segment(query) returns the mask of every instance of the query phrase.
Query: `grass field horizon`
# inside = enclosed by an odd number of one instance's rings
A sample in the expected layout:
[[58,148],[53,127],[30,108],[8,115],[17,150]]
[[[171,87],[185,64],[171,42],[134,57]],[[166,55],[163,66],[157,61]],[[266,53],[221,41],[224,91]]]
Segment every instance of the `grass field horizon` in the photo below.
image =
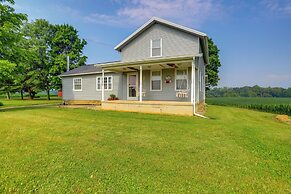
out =
[[287,98],[261,97],[214,97],[210,98],[206,98],[206,103],[211,105],[228,106],[251,109],[264,112],[270,112],[276,114],[285,114],[291,116],[291,98]]
[[276,120],[274,114],[260,112],[237,108],[209,105],[207,115],[211,119],[204,119],[193,117],[172,116],[87,110],[81,109],[42,108],[15,110],[0,112],[1,125],[0,130],[0,192],[30,192],[53,193],[75,192],[80,193],[105,192],[148,193],[222,192],[260,193],[290,193],[291,151],[291,126]]

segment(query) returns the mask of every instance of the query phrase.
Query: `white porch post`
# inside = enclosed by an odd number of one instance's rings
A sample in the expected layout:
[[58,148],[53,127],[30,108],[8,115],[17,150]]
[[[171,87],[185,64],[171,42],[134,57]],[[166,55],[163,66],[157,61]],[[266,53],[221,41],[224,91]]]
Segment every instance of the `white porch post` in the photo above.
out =
[[142,102],[142,67],[140,64],[140,77],[139,75],[140,79],[139,92],[139,101]]
[[194,99],[194,87],[195,89],[194,85],[194,81],[195,71],[195,67],[194,58],[192,62],[191,73],[191,102],[193,105]]
[[101,101],[104,101],[104,71],[102,68],[102,74],[101,83],[101,87],[102,93],[101,96],[102,94]]
[[191,85],[191,102],[193,106],[193,115],[195,115],[196,109],[196,101],[195,94],[196,96],[195,80],[195,58],[194,56],[192,63],[192,69],[191,74],[192,72],[191,80],[192,78],[191,82],[192,80]]

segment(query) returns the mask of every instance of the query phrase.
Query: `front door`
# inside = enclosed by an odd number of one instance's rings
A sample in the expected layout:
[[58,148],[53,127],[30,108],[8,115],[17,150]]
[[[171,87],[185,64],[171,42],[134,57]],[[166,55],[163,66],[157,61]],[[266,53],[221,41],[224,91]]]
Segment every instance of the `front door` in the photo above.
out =
[[137,92],[138,90],[138,76],[137,72],[133,72],[135,73],[128,73],[127,76],[127,99],[130,100],[138,100]]

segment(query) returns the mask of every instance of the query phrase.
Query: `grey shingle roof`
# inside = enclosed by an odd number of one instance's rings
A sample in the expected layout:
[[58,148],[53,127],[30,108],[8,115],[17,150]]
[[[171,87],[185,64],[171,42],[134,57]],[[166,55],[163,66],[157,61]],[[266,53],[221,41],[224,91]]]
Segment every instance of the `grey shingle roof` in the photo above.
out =
[[101,73],[102,71],[101,65],[112,64],[110,63],[121,62],[119,61],[110,61],[108,62],[92,64],[89,64],[81,66],[64,73],[59,76],[61,77],[70,76],[79,75],[94,74]]
[[88,74],[101,73],[102,68],[101,67],[97,65],[95,67],[95,64],[91,64],[89,65],[84,65],[71,70],[63,73],[63,74],[59,75],[62,77],[65,76],[69,76],[81,74]]

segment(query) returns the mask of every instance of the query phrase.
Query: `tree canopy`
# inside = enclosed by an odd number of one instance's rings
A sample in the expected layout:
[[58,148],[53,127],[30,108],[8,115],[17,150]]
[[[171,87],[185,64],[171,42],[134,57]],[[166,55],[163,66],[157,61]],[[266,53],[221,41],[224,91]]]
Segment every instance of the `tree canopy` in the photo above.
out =
[[206,69],[206,75],[208,76],[207,87],[209,89],[211,87],[217,86],[219,79],[219,69],[221,66],[221,64],[219,56],[219,51],[220,51],[216,44],[215,44],[211,38],[208,39],[209,57],[209,64],[207,64]]
[[[78,31],[72,26],[67,24],[58,24],[54,25],[43,19],[38,19],[28,23],[26,14],[16,13],[12,6],[15,2],[12,0],[0,0],[0,49],[1,71],[3,71],[0,75],[1,84],[0,91],[8,93],[17,91],[21,93],[28,92],[30,97],[33,98],[38,91],[47,91],[48,99],[50,99],[50,89],[61,89],[61,82],[58,76],[66,70],[66,57],[70,56],[70,67],[74,68],[85,64],[87,57],[83,55],[83,50],[87,42],[79,37]],[[11,76],[4,78],[9,73]]]
[[211,90],[207,91],[207,97],[291,97],[291,88],[286,89],[278,87],[268,87],[266,88],[255,85],[256,86],[250,87],[251,86],[228,88],[229,87],[219,88],[212,88]]

